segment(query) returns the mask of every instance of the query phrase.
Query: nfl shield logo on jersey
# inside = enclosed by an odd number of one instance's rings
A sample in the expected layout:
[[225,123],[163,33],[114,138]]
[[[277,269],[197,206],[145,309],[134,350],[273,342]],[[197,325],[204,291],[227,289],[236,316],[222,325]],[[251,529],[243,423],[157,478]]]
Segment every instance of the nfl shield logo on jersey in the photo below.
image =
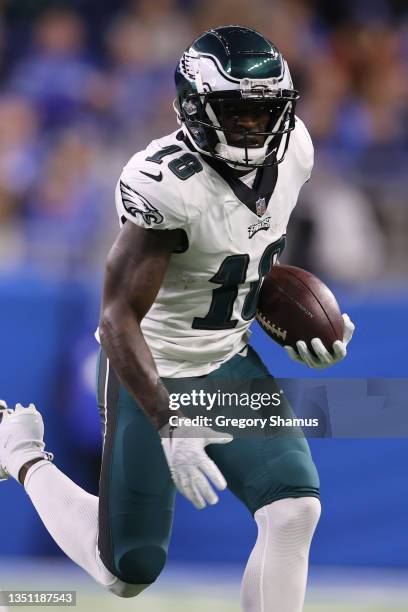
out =
[[256,207],[256,213],[259,217],[263,216],[266,210],[266,202],[265,197],[259,197],[256,201],[255,203]]

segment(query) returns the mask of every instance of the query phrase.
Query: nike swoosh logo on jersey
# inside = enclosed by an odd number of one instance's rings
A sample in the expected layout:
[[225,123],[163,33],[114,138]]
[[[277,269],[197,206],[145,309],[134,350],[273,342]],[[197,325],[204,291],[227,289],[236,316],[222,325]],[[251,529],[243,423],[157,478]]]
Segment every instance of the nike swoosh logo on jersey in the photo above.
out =
[[158,182],[162,181],[163,177],[162,172],[158,172],[160,173],[157,175],[155,175],[142,171],[139,172],[150,178]]

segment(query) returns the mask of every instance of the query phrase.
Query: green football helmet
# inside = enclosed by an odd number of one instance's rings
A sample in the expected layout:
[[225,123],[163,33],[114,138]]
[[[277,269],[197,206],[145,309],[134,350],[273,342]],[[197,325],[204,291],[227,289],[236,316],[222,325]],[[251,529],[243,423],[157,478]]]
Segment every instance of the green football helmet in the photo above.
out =
[[[258,32],[250,28],[230,25],[209,30],[194,41],[183,53],[176,69],[175,76],[177,95],[174,106],[184,133],[194,148],[203,154],[209,155],[238,168],[255,168],[275,165],[283,161],[288,147],[290,135],[295,126],[295,107],[299,94],[293,87],[288,65],[276,47]],[[254,113],[261,112],[270,114],[266,131],[258,132],[242,127],[231,128],[231,122],[227,120],[232,108],[237,114],[247,112]],[[233,144],[232,134],[236,135],[238,131],[240,135],[239,146]],[[254,136],[262,136],[263,146],[254,143]]]

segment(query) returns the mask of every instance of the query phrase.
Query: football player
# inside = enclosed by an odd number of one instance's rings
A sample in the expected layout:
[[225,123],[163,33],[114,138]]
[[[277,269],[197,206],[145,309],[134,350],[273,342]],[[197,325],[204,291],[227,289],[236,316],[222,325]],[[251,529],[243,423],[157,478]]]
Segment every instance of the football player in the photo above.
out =
[[[276,47],[255,30],[238,26],[225,26],[204,32],[182,55],[176,70],[176,97],[174,105],[180,128],[135,154],[124,168],[116,189],[116,203],[121,229],[108,257],[99,330],[101,347],[97,396],[105,432],[99,498],[89,495],[58,470],[44,449],[42,418],[34,406],[10,410],[3,405],[0,429],[0,461],[3,477],[12,476],[22,483],[49,532],[66,554],[109,590],[123,597],[135,596],[156,580],[165,563],[172,523],[176,486],[198,509],[217,502],[217,491],[228,487],[254,516],[259,533],[244,574],[241,599],[244,612],[300,612],[303,606],[310,544],[320,513],[318,476],[305,438],[261,437],[233,439],[204,426],[193,439],[181,427],[169,432],[169,385],[176,379],[247,379],[271,376],[248,341],[262,280],[283,249],[287,224],[302,185],[310,178],[313,162],[313,145],[305,126],[294,112],[299,93],[293,87],[288,65]],[[301,342],[289,355],[311,367],[326,367],[344,358],[354,326],[345,315],[345,336],[328,350],[319,339],[313,341],[314,354]]]

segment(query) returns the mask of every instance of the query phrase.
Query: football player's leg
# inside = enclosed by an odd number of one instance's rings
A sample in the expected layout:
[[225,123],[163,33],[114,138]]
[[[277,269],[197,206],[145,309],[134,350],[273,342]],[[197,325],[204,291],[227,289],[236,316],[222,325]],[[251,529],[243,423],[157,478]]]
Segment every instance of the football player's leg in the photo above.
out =
[[[237,439],[222,447],[209,446],[207,452],[223,473],[231,490],[248,508],[254,515],[258,528],[258,537],[245,570],[242,587],[242,604],[244,612],[257,612],[276,609],[280,612],[301,612],[303,605],[307,578],[308,556],[311,540],[320,515],[319,480],[306,439],[299,437],[280,436],[273,437]],[[266,375],[266,368],[251,348],[247,357],[236,363],[228,363],[218,371],[218,376],[249,378]]]
[[159,437],[152,424],[118,380],[103,353],[100,360],[99,391],[99,402],[102,416],[106,416],[104,444],[99,497],[99,551],[104,566],[124,583],[145,588],[155,581],[165,564],[173,519],[175,490],[164,455]]
[[241,600],[243,612],[258,612],[277,609],[281,612],[302,612],[306,587],[310,544],[320,515],[320,501],[313,497],[299,497],[282,499],[265,506],[254,514],[258,529],[258,536],[244,572],[241,591]]
[[245,571],[242,586],[242,609],[246,612],[257,612],[277,609],[281,612],[301,612],[304,600],[307,576],[309,547],[320,515],[320,503],[318,497],[319,485],[316,471],[304,440],[291,438],[266,438],[262,439],[237,439],[222,447],[208,446],[208,453],[218,466],[225,477],[229,487],[254,515],[258,528],[258,537]]
[[[108,427],[104,448],[103,471],[101,482],[102,503],[99,508],[99,499],[80,488],[44,457],[42,416],[34,408],[21,412],[8,411],[3,405],[0,427],[0,479],[11,475],[17,479],[24,472],[23,484],[46,528],[62,550],[99,583],[118,595],[127,597],[138,594],[155,579],[164,564],[171,525],[174,496],[174,490],[158,437],[143,414],[129,399],[126,407],[134,410],[135,420],[131,414],[125,427],[121,410],[112,409],[113,427]],[[112,434],[117,424],[125,436],[123,454],[119,448],[119,458],[131,458],[124,466],[124,474],[109,469],[109,465],[114,465],[112,447],[120,448],[121,439]],[[104,387],[109,398],[115,398],[117,386],[116,378],[112,375]],[[115,517],[116,501],[124,508],[123,516]],[[138,475],[129,473],[137,465],[141,468]],[[102,562],[98,547],[98,532],[102,555],[106,562]],[[153,458],[149,446],[149,436],[153,443]],[[119,499],[110,503],[110,495],[117,495]],[[119,479],[111,488],[111,477]],[[98,514],[102,515],[102,525],[98,526]],[[131,440],[132,430],[137,436]],[[136,420],[142,424],[138,430]],[[147,436],[139,440],[138,434]],[[149,471],[150,462],[154,469]]]
[[8,410],[4,404],[1,406],[0,441],[0,478],[12,476],[23,484],[44,525],[61,549],[75,562],[84,569],[99,583],[109,588],[114,586],[118,579],[107,570],[100,561],[97,551],[98,509],[98,498],[86,492],[74,483],[49,461],[49,454],[44,451],[43,435],[44,431],[41,415],[32,405],[27,409],[17,406],[15,411]]

